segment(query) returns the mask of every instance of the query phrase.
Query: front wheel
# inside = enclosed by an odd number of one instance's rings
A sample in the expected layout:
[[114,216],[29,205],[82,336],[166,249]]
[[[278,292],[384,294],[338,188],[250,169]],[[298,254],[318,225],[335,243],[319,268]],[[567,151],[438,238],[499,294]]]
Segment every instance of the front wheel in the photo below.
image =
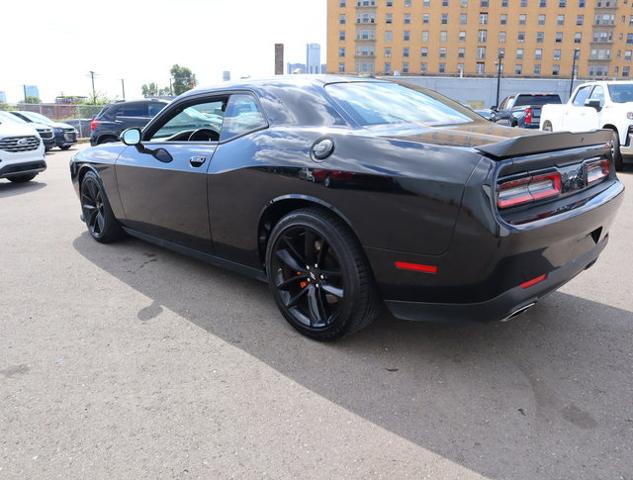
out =
[[543,125],[543,131],[547,132],[551,132],[553,131],[553,127],[550,121],[545,121]]
[[612,148],[612,155],[614,162],[616,171],[621,171],[623,168],[623,159],[620,150],[620,145],[618,132],[616,130],[612,130],[613,145]]
[[379,302],[371,271],[360,246],[348,227],[340,219],[326,211],[310,208],[292,212],[281,219],[274,228],[267,246],[266,265],[270,288],[281,312],[288,322],[301,333],[316,340],[333,340],[362,329],[373,321],[377,315]]
[[64,151],[68,150],[69,148],[70,150],[71,145],[68,145],[64,146],[60,146],[59,148]]
[[81,183],[80,190],[81,203],[83,218],[90,234],[96,241],[103,243],[110,243],[120,239],[124,234],[112,211],[100,181],[95,172],[87,172]]
[[12,182],[15,183],[25,183],[30,181],[36,177],[37,173],[32,173],[34,174],[30,174],[14,175],[6,178]]

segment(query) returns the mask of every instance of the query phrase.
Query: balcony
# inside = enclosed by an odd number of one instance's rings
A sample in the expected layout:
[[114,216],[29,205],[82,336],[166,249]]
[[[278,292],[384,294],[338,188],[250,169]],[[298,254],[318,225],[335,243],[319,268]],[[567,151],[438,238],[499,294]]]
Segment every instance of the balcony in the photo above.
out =
[[362,10],[367,10],[367,9],[371,10],[375,10],[377,8],[376,1],[357,1],[355,6],[357,10],[364,9]]
[[589,61],[596,62],[609,62],[612,60],[611,57],[605,57],[589,56]]

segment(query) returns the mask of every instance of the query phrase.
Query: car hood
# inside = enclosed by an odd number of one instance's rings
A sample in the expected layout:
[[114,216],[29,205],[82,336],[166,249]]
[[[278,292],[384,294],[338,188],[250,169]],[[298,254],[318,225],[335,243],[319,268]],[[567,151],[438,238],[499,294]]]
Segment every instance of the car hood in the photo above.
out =
[[0,137],[13,136],[38,135],[37,131],[29,125],[10,122],[2,122],[0,125]]
[[66,123],[58,122],[52,122],[48,125],[52,128],[60,128],[64,129],[65,128],[75,128],[71,125]]
[[515,128],[501,126],[487,121],[477,121],[473,123],[445,126],[414,128],[398,131],[375,132],[387,137],[439,145],[472,148],[501,142],[505,140],[521,137],[542,134],[540,131]]

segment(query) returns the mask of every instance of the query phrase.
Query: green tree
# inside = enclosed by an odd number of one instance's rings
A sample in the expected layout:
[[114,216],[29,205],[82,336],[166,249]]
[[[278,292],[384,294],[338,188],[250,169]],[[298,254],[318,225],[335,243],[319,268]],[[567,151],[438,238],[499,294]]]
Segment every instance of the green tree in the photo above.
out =
[[42,103],[40,98],[35,96],[28,96],[24,99],[26,100],[22,103],[33,104],[37,104]]
[[150,82],[152,83],[142,85],[142,93],[145,97],[158,95],[158,89],[159,91],[157,84],[153,82]]
[[174,95],[179,95],[195,87],[196,83],[196,77],[189,68],[181,66],[176,64],[171,67],[172,85]]

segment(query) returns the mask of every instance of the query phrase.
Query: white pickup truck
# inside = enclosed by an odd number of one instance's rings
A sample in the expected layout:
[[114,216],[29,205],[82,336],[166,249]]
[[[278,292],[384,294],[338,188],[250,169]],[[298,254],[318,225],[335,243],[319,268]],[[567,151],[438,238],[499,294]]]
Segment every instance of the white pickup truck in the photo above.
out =
[[580,132],[601,129],[611,129],[614,133],[614,160],[617,171],[622,169],[623,157],[629,158],[633,156],[633,81],[597,81],[583,84],[577,87],[567,103],[558,105],[554,104],[545,105],[541,110],[540,125],[541,130],[554,132],[563,131]]

